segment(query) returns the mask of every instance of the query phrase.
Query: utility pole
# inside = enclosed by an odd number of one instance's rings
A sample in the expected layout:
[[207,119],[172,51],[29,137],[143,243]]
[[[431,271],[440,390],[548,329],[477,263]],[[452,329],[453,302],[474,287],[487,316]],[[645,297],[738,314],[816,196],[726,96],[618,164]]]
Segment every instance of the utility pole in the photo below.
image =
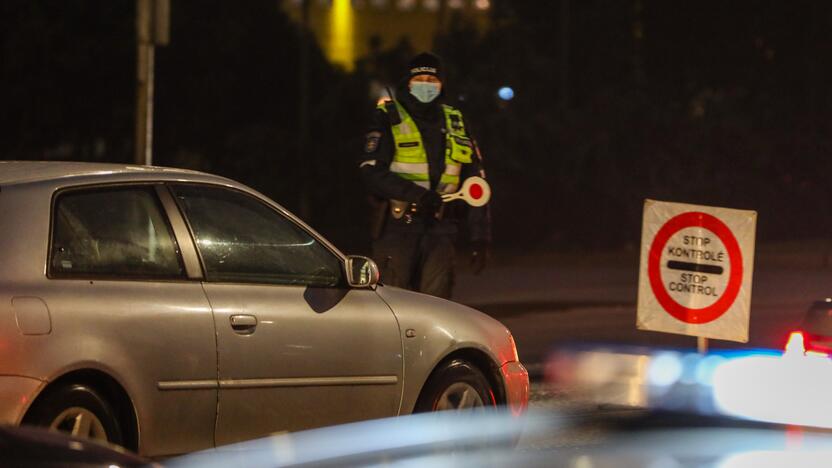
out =
[[153,139],[154,70],[155,66],[155,47],[169,44],[170,0],[136,0],[137,60],[136,126],[135,139],[135,164],[144,165],[151,165],[153,161],[152,145]]
[[297,142],[298,186],[298,211],[302,219],[310,219],[311,211],[307,183],[309,163],[307,157],[308,134],[309,94],[309,39],[310,4],[309,0],[302,0],[301,7],[301,25],[299,42],[300,46],[300,55],[298,75],[299,81],[298,134]]

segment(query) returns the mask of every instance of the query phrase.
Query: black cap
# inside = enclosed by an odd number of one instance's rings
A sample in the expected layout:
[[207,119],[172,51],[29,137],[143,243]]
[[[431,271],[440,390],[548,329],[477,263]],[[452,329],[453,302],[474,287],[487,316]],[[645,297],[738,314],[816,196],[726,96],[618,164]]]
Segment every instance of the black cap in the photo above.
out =
[[443,71],[441,59],[432,53],[424,52],[414,57],[408,64],[408,79],[412,78],[418,75],[431,75],[443,80]]

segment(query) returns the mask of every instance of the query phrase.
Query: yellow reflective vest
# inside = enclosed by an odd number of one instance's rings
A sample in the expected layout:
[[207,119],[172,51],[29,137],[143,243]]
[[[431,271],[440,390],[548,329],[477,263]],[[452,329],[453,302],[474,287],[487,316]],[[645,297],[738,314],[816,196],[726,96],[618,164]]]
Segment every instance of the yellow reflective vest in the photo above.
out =
[[[424,146],[422,137],[415,122],[402,105],[394,101],[395,106],[400,118],[400,122],[391,126],[395,149],[394,156],[389,169],[399,176],[427,189],[430,189],[430,181],[427,152]],[[466,134],[461,112],[453,107],[443,104],[442,108],[446,125],[445,168],[436,191],[442,194],[452,193],[458,190],[460,183],[460,175],[463,164],[472,163],[473,144],[470,138]],[[388,105],[380,104],[378,108],[388,113]]]

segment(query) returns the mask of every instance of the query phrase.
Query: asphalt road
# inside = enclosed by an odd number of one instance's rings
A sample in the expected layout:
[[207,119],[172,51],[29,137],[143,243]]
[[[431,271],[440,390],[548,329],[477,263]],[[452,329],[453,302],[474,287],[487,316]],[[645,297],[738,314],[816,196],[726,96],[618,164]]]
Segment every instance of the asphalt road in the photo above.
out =
[[[453,299],[478,309],[500,320],[511,330],[517,343],[520,356],[534,375],[554,347],[576,343],[610,343],[694,348],[697,340],[693,337],[637,330],[635,325],[639,261],[636,250],[601,254],[498,253],[489,268],[481,275],[475,277],[461,268]],[[825,243],[804,242],[799,244],[758,247],[753,278],[749,344],[712,340],[710,346],[716,348],[757,347],[781,349],[789,330],[798,326],[804,313],[812,302],[832,295],[832,268]]]
[[619,417],[628,417],[635,414],[640,414],[644,411],[628,409],[606,407],[578,402],[567,394],[540,382],[532,383],[529,406],[529,411],[540,417],[551,418],[552,423],[549,430],[542,433],[524,433],[518,444],[518,450],[537,452],[550,450],[590,446],[604,443],[608,434],[607,428],[600,424],[582,424],[578,427],[573,427],[567,430],[558,430],[557,421],[580,421],[587,417],[596,418],[600,416]]

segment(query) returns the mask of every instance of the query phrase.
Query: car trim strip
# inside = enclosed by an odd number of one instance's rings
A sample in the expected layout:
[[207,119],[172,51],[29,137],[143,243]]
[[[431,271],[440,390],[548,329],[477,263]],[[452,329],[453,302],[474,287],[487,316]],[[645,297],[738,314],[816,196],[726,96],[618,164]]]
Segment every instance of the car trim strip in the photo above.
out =
[[367,385],[392,385],[398,383],[398,377],[394,375],[390,376],[361,376],[339,377],[315,377],[293,378],[259,379],[236,379],[222,380],[218,383],[221,389],[234,389],[253,388],[276,387],[301,387],[324,386]]
[[218,382],[215,380],[196,380],[194,381],[162,381],[157,383],[157,388],[160,390],[188,390],[211,389],[218,389]]
[[290,378],[258,379],[230,379],[217,381],[213,380],[179,381],[165,381],[157,383],[157,389],[162,390],[182,390],[219,389],[235,389],[281,387],[341,386],[354,385],[396,385],[399,381],[398,376],[390,375],[388,376],[361,376],[339,377],[312,377]]

